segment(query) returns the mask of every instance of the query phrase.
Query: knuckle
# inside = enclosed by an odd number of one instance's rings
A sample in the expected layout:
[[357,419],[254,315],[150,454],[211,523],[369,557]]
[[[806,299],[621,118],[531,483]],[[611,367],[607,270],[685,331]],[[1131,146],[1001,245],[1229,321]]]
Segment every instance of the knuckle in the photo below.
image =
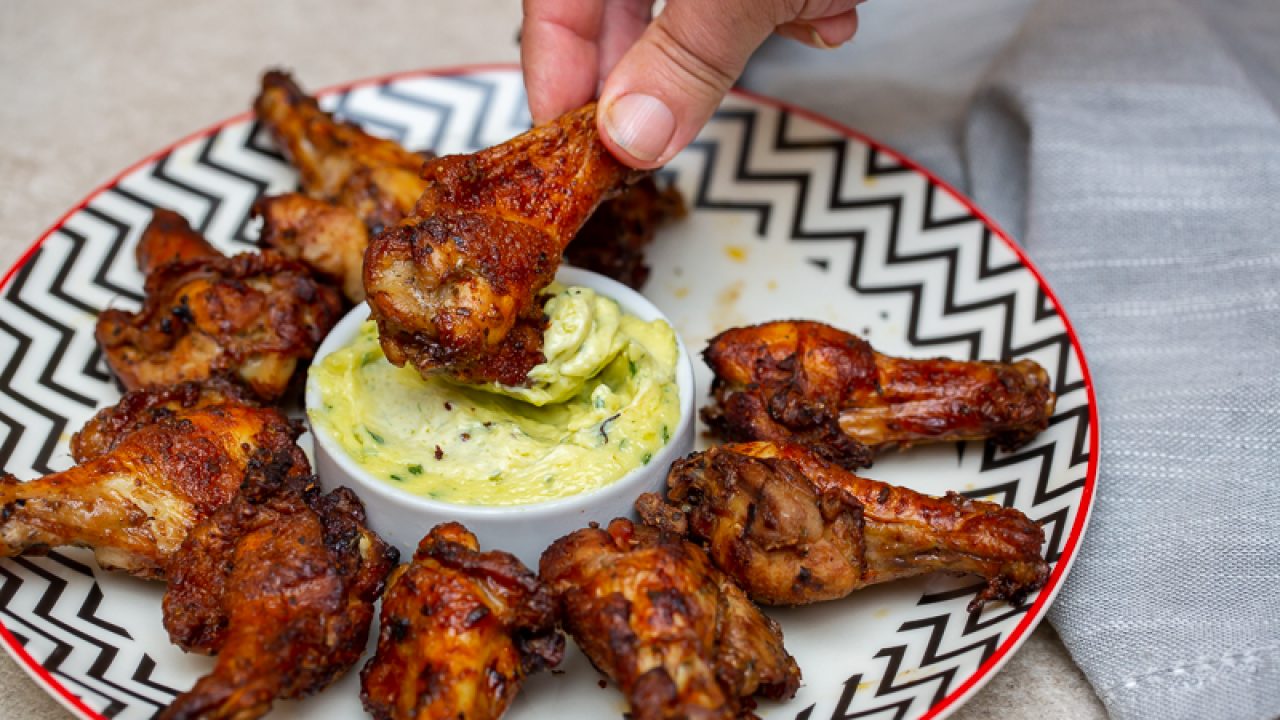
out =
[[703,45],[687,34],[674,29],[668,23],[656,23],[654,28],[658,35],[656,46],[668,64],[683,76],[710,91],[721,92],[732,86],[736,79],[735,62],[731,59],[707,52],[707,46]]

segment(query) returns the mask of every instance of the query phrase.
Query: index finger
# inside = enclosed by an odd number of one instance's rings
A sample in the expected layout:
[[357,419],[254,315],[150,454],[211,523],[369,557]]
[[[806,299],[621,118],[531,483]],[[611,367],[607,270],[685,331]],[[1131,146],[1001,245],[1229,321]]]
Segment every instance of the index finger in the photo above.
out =
[[589,101],[594,97],[599,80],[600,36],[604,5],[600,0],[523,0],[524,17],[521,34],[521,62],[531,113],[535,123],[546,122]]

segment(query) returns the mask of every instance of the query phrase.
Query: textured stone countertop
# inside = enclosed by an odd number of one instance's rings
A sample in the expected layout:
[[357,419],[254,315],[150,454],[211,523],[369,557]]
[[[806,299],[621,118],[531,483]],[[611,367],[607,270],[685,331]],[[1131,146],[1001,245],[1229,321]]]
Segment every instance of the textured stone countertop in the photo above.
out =
[[[0,139],[0,269],[7,269],[42,232],[96,186],[147,154],[199,128],[247,109],[260,71],[273,65],[292,68],[309,89],[393,71],[474,63],[516,61],[519,3],[514,0],[475,0],[450,4],[404,0],[352,3],[258,2],[251,0],[181,3],[133,0],[118,2],[10,0],[0,4]],[[952,717],[964,720],[992,717],[1079,720],[1106,717],[1102,707],[1051,628],[1043,623],[996,677]],[[0,652],[0,717],[38,720],[68,715],[6,655]]]

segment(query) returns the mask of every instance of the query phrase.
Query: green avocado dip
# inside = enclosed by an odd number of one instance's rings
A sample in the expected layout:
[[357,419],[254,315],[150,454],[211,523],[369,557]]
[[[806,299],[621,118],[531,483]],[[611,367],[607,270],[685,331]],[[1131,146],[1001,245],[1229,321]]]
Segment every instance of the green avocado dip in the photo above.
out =
[[616,302],[587,288],[551,284],[545,309],[550,321],[543,340],[546,362],[530,370],[530,387],[461,386],[442,378],[423,379],[413,367],[396,368],[383,355],[373,321],[366,322],[351,342],[311,366],[309,382],[321,401],[309,414],[367,472],[410,493],[459,504],[504,506],[528,504],[572,496],[611,484],[636,467],[647,464],[669,440],[679,422],[680,400],[675,380],[677,345],[673,330],[662,320],[647,322],[623,312]]

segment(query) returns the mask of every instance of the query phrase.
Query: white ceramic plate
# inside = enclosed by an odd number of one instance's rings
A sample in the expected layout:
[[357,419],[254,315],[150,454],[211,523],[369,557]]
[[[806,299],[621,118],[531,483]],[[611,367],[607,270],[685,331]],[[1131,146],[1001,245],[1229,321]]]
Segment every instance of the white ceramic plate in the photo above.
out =
[[[783,318],[818,319],[866,336],[879,350],[895,354],[991,359],[1034,358],[1048,369],[1059,397],[1057,413],[1041,438],[1012,454],[978,443],[938,446],[885,457],[864,474],[937,495],[951,489],[1018,507],[1044,526],[1053,573],[1047,587],[1018,608],[997,604],[972,617],[964,608],[975,588],[973,580],[939,575],[867,589],[841,601],[774,612],[805,677],[798,696],[785,704],[764,703],[759,712],[768,718],[940,717],[953,710],[996,672],[1043,617],[1078,549],[1089,512],[1098,458],[1098,426],[1088,372],[1071,327],[1049,288],[1019,250],[967,200],[900,155],[846,128],[772,100],[739,93],[730,97],[696,143],[668,166],[693,209],[688,218],[663,230],[648,256],[654,269],[644,293],[668,315],[695,354],[712,334],[731,326]],[[0,284],[0,465],[23,480],[70,466],[66,440],[94,411],[119,397],[93,339],[94,314],[108,306],[136,307],[142,282],[133,262],[133,246],[156,205],[177,209],[219,246],[232,251],[253,247],[256,232],[246,214],[257,195],[291,190],[297,179],[260,127],[247,114],[205,129],[140,162],[95,192],[48,231]],[[81,717],[148,718],[211,666],[209,658],[184,654],[168,642],[160,620],[161,585],[101,571],[83,551],[0,561],[0,635],[11,654],[48,690]],[[374,132],[447,154],[500,143],[529,125],[520,74],[512,67],[488,67],[377,78],[325,92],[324,104]],[[507,717],[619,718],[625,703],[575,650],[559,674],[531,678]],[[278,704],[271,717],[362,717],[355,672],[326,691],[303,702]],[[698,387],[709,387],[709,372],[699,364]]]

